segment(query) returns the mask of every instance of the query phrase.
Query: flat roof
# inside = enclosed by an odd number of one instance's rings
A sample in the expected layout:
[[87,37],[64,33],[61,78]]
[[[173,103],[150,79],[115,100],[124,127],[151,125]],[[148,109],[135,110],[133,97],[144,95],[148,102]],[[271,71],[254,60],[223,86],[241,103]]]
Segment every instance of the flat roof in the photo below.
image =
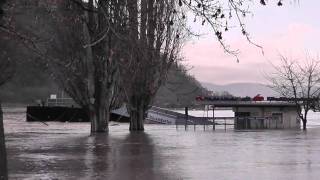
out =
[[211,105],[215,107],[296,107],[296,104],[291,102],[283,101],[197,101],[196,104],[203,105]]

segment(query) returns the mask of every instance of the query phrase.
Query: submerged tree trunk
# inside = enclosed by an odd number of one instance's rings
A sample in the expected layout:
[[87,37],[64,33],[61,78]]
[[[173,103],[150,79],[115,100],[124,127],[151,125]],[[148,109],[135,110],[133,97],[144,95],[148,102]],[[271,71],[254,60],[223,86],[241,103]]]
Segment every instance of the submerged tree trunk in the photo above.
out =
[[97,86],[97,84],[102,85],[98,83],[96,83],[94,99],[94,102],[91,102],[92,104],[90,108],[90,117],[89,115],[91,122],[91,133],[95,133],[108,132],[109,130],[109,126],[108,126],[110,114],[109,111],[107,111],[109,108],[109,104],[110,104],[105,95],[106,93],[106,88],[101,86]]
[[130,125],[129,130],[132,131],[144,131],[144,120],[146,117],[146,111],[147,111],[146,107],[146,103],[141,99],[137,97],[134,97],[132,98],[133,102],[129,105],[131,105],[130,118]]
[[101,103],[94,103],[96,104],[89,108],[89,116],[91,123],[91,133],[97,133],[108,132],[109,129],[108,126],[109,121],[110,117],[110,111],[106,107],[105,103],[99,104]]
[[[3,113],[1,103],[0,101],[0,180],[7,180],[8,178],[7,161],[6,147],[5,142],[4,126],[3,121]],[[4,13],[2,9],[3,4],[7,1],[3,0],[0,0],[0,21]],[[9,74],[5,72],[3,72],[1,73],[7,74]],[[2,80],[4,80],[3,78]]]
[[307,119],[302,119],[303,126],[303,130],[306,130],[307,128],[306,129]]
[[304,130],[308,129],[306,128],[307,120],[307,116],[309,109],[308,107],[304,107],[304,112],[302,120],[303,126],[303,130]]
[[3,113],[2,108],[0,103],[0,180],[6,180],[8,179],[7,164],[6,148],[5,143],[5,139],[3,123]]

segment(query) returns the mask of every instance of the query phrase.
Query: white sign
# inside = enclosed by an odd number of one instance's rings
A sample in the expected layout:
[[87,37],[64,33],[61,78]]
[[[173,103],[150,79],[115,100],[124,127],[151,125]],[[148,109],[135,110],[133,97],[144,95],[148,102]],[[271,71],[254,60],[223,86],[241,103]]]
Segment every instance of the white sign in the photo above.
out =
[[57,99],[57,95],[55,94],[51,94],[50,97],[50,99]]

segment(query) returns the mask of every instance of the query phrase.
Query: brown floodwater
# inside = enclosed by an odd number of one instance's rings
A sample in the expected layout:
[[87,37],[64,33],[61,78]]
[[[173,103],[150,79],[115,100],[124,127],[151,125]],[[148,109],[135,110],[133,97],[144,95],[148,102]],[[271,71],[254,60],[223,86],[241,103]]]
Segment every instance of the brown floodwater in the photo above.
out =
[[25,121],[25,114],[21,112],[6,112],[4,118],[8,154],[9,172],[10,179],[96,179],[125,180],[180,179],[210,180],[215,179],[257,179],[261,180],[268,179],[320,179],[320,129],[316,126],[305,132],[298,130],[237,131],[230,129],[213,131],[208,128],[205,132],[200,125],[195,132],[192,126],[186,132],[182,126],[178,128],[168,125],[146,125],[146,132],[132,133],[128,132],[128,124],[111,125],[109,134],[90,135],[88,123],[66,123],[50,122],[49,126],[35,122],[29,123]]

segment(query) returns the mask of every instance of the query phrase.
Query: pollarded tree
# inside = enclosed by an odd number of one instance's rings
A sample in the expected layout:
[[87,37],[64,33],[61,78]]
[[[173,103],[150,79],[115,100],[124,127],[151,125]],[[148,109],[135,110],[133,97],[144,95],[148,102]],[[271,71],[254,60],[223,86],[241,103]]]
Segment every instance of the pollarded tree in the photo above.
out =
[[[122,13],[124,5],[122,1],[96,1],[90,0],[86,3],[82,1],[71,0],[57,6],[64,9],[67,7],[70,9],[58,11],[57,20],[58,24],[54,27],[59,27],[58,31],[59,39],[62,45],[54,48],[59,51],[50,53],[52,55],[60,55],[52,66],[54,76],[69,95],[79,104],[87,109],[92,123],[92,132],[102,132],[108,130],[108,124],[112,99],[115,91],[115,83],[119,76],[117,59],[120,59],[123,45],[117,35],[117,33],[124,33],[122,28],[124,20]],[[67,54],[71,55],[66,61],[65,58]]]
[[[27,47],[40,57],[48,69],[54,79],[60,87],[82,107],[87,111],[91,121],[91,132],[103,132],[108,131],[109,112],[111,103],[115,88],[115,81],[118,75],[117,60],[122,50],[120,41],[115,34],[115,28],[117,33],[121,32],[121,11],[120,7],[121,1],[100,1],[96,3],[92,0],[85,2],[81,0],[53,1],[18,1],[12,4],[11,15],[15,30],[25,37],[28,37]],[[22,22],[21,16],[27,17]],[[22,10],[28,7],[28,11]]]
[[306,130],[307,118],[308,112],[313,109],[314,109],[320,96],[320,62],[318,58],[307,58],[303,63],[299,63],[288,58],[280,55],[281,61],[281,65],[273,65],[275,71],[267,78],[270,82],[269,88],[270,87],[281,95],[281,96],[286,97],[296,104],[297,108],[297,113],[303,124],[303,129]]
[[[7,162],[6,158],[7,158],[6,154],[5,137],[4,132],[3,117],[3,113],[1,103],[0,101],[0,178],[1,180],[4,179],[4,180],[8,179],[7,168]],[[11,64],[9,56],[8,58],[6,53],[2,48],[0,51],[0,73],[1,71],[0,78],[0,86],[2,86],[5,82],[9,80],[13,73],[12,65]]]
[[[251,13],[248,9],[248,5],[252,1],[236,0],[230,0],[226,1],[216,0],[180,0],[172,1],[168,0],[164,1],[150,0],[135,1],[128,1],[129,36],[127,42],[129,55],[122,67],[127,75],[122,75],[123,82],[126,92],[129,112],[131,117],[130,130],[144,130],[143,121],[146,116],[146,112],[150,105],[155,94],[160,86],[165,80],[169,67],[178,59],[179,51],[184,39],[183,38],[185,34],[191,35],[193,34],[185,24],[187,18],[194,15],[194,22],[198,21],[202,25],[209,24],[221,45],[227,53],[238,57],[238,51],[231,50],[229,46],[225,44],[223,37],[223,32],[230,30],[228,23],[233,17],[238,24],[242,33],[250,43],[262,49],[262,47],[252,42],[245,28],[244,19],[247,15]],[[266,5],[265,1],[261,0],[259,4]],[[282,1],[277,1],[278,6],[282,6]]]
[[127,1],[128,15],[128,36],[124,35],[127,55],[122,62],[122,76],[121,74],[122,83],[127,100],[127,106],[130,116],[130,130],[134,131],[144,130],[144,120],[146,116],[146,113],[158,89],[162,85],[166,78],[167,73],[171,65],[177,61],[181,45],[181,41],[184,35],[182,30],[178,27],[184,25],[184,21],[176,21],[177,23],[173,23],[176,19],[174,10],[177,5],[176,0],[140,0],[142,1],[133,0]]
[[[3,39],[0,39],[1,42],[0,45],[0,86],[1,86],[10,79],[14,72],[13,64],[12,60],[8,55],[8,54],[4,45]],[[1,105],[1,101],[0,104],[0,179],[3,180],[8,180],[7,161],[6,151],[5,138],[4,132],[3,117],[3,113]],[[2,0],[0,2],[0,26],[4,25],[3,24],[2,19],[3,14],[2,5],[6,2]],[[0,31],[0,34],[2,34],[2,31]]]
[[[0,179],[8,179],[7,168],[7,162],[6,158],[7,158],[6,154],[5,137],[4,132],[3,117],[3,113],[1,103],[0,101]],[[0,78],[0,86],[1,86],[10,79],[13,74],[13,66],[10,57],[8,57],[6,52],[1,46],[3,45],[0,45],[1,50],[0,51],[0,73],[1,71]]]
[[118,74],[117,63],[119,49],[121,45],[118,40],[110,29],[120,25],[120,21],[117,16],[117,12],[110,8],[106,9],[108,7],[116,8],[118,4],[108,4],[112,2],[99,1],[96,5],[91,0],[87,3],[79,2],[83,6],[80,6],[73,1],[68,1],[58,5],[58,13],[56,16],[56,24],[59,43],[58,42],[49,56],[55,57],[56,61],[50,61],[49,65],[54,77],[64,90],[79,104],[88,111],[91,122],[91,132],[103,132],[108,131],[108,125],[110,114],[110,107],[112,98],[114,94],[115,82]]

